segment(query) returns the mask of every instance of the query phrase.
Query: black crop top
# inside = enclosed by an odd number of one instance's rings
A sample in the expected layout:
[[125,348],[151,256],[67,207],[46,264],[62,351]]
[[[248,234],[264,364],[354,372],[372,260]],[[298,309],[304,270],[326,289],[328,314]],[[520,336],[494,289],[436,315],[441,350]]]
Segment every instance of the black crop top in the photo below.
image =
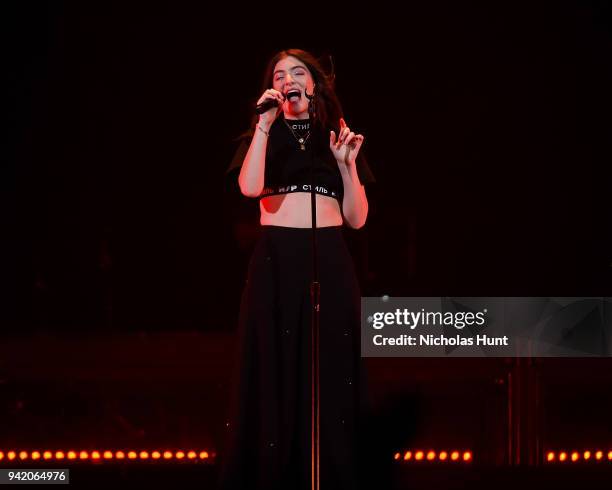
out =
[[[264,189],[258,197],[295,192],[310,192],[310,179],[311,157],[314,148],[315,153],[314,180],[316,193],[333,197],[341,204],[344,192],[342,179],[338,165],[329,147],[329,130],[314,130],[304,144],[306,150],[300,150],[300,144],[283,119],[282,115],[275,120],[270,129],[266,150]],[[243,138],[226,172],[227,175],[233,170],[241,167],[251,142],[252,132]],[[361,150],[356,159],[358,176],[362,184],[376,182],[374,177]],[[304,120],[286,120],[293,127],[297,137],[303,135],[310,126],[308,119]]]

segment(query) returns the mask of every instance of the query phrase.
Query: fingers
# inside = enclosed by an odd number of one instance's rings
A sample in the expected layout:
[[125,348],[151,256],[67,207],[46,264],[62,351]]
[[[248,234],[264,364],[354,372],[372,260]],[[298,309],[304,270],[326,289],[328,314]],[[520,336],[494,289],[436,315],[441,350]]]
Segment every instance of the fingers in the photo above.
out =
[[350,145],[352,141],[354,144],[354,139],[356,136],[354,132],[350,132],[347,136],[344,142],[345,145]]
[[360,148],[365,138],[362,134],[356,134],[349,129],[345,124],[343,128],[342,125],[345,120],[341,119],[341,128],[339,132],[337,139],[335,131],[330,131],[330,146],[338,150],[343,145],[347,145],[347,150],[352,149],[356,149]]
[[273,96],[274,95],[277,100],[278,100],[280,104],[284,103],[285,98],[283,94],[281,92],[274,89],[270,89],[266,92],[270,92]]
[[284,97],[281,92],[278,91],[273,89],[267,89],[260,98],[257,103],[258,105],[262,103],[263,101],[271,99],[276,99],[279,103],[281,106],[284,102]]
[[350,129],[346,126],[340,130],[337,143],[336,145],[338,149],[343,144],[345,144],[345,140],[350,133]]

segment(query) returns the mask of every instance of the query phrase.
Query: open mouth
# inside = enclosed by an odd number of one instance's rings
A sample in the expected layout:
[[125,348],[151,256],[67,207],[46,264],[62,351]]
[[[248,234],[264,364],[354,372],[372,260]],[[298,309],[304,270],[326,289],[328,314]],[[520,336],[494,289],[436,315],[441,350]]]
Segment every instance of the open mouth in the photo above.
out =
[[296,89],[292,89],[287,92],[286,95],[287,100],[291,102],[294,102],[299,100],[301,96],[301,91],[300,91]]

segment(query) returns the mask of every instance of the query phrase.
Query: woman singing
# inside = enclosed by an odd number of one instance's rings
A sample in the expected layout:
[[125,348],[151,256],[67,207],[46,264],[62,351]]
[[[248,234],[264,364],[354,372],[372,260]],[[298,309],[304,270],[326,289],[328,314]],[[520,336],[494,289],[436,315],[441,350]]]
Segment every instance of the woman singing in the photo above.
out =
[[[364,183],[376,182],[360,150],[365,137],[351,131],[344,121],[341,107],[333,88],[333,78],[326,75],[318,61],[309,52],[293,49],[277,53],[270,61],[266,70],[259,105],[271,99],[279,103],[254,119],[251,130],[245,135],[228,170],[241,168],[237,181],[242,195],[259,199],[261,231],[249,264],[239,315],[240,362],[235,376],[234,399],[229,420],[226,424],[226,448],[221,454],[220,489],[311,489],[311,309],[310,286],[312,277],[310,169],[313,157],[316,200],[317,247],[320,289],[320,482],[322,490],[359,489],[358,427],[365,404],[363,365],[360,355],[360,290],[353,263],[343,236],[343,224],[355,229],[363,227],[369,212]],[[315,117],[310,121],[306,93],[314,94]]]

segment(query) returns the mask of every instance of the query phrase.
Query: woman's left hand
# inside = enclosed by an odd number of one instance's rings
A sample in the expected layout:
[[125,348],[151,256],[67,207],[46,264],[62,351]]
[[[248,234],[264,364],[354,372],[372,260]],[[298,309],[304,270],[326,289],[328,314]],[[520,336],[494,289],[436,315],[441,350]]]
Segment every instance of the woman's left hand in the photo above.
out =
[[347,165],[354,165],[357,155],[364,140],[364,136],[360,134],[356,134],[350,131],[350,129],[342,117],[340,120],[340,130],[337,139],[334,131],[330,131],[330,148],[338,164],[343,163]]

